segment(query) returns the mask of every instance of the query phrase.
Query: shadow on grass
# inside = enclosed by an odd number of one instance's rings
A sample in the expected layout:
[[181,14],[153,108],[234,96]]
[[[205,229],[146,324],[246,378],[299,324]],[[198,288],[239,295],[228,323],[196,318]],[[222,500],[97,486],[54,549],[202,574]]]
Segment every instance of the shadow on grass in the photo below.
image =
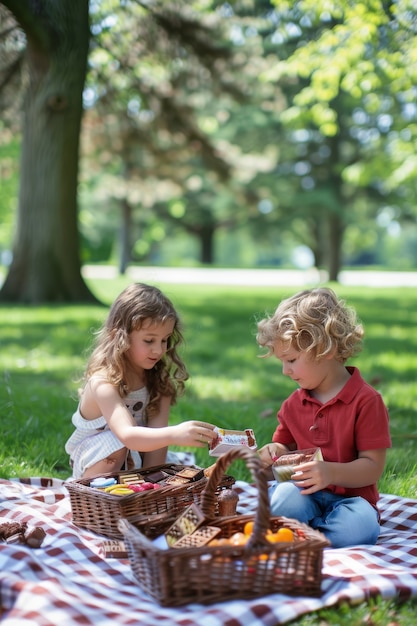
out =
[[[281,298],[292,294],[287,290],[220,287],[170,286],[165,291],[177,307],[182,318],[186,342],[182,352],[191,376],[186,393],[172,412],[172,422],[188,419],[203,419],[228,428],[253,427],[260,445],[269,441],[276,424],[276,413],[281,403],[295,388],[294,383],[282,375],[280,362],[273,358],[261,359],[262,350],[256,344],[256,322],[275,309]],[[0,444],[0,455],[9,459],[24,457],[39,465],[43,459],[50,468],[66,466],[67,459],[62,447],[72,430],[71,416],[76,406],[77,381],[84,368],[94,336],[107,315],[107,308],[99,306],[57,306],[53,307],[1,307],[2,323],[0,328],[1,360],[3,377],[0,393],[0,407],[5,434]],[[366,380],[378,388],[389,406],[395,446],[400,456],[402,447],[408,445],[405,435],[415,433],[416,394],[413,390],[417,368],[417,294],[412,290],[336,289],[356,310],[365,327],[364,351],[350,363],[358,366]],[[121,291],[117,282],[117,292],[107,291],[109,299]],[[101,284],[100,289],[105,293],[105,285]],[[213,460],[198,456],[208,462]]]

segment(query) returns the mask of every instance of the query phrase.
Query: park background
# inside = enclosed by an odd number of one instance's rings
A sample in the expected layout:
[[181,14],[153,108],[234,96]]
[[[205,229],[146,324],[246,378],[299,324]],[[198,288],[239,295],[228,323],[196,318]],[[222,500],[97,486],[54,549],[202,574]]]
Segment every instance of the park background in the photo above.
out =
[[[380,491],[416,497],[416,272],[417,70],[415,42],[417,11],[412,0],[347,2],[302,1],[166,2],[59,0],[9,0],[0,2],[0,141],[1,363],[3,375],[0,396],[3,429],[0,450],[1,475],[7,477],[46,475],[65,477],[70,473],[63,445],[70,431],[78,381],[94,334],[105,317],[109,303],[129,281],[144,278],[161,286],[172,298],[184,319],[187,341],[185,355],[191,374],[189,391],[173,410],[172,421],[199,417],[230,427],[253,426],[261,445],[270,438],[279,404],[292,388],[273,359],[260,360],[254,336],[256,319],[273,310],[280,299],[307,285],[330,284],[357,309],[366,331],[364,350],[357,362],[366,379],[380,390],[390,409],[393,443]],[[205,283],[201,277],[217,268],[295,272],[285,284],[256,284]],[[326,613],[327,623],[371,623],[391,623],[395,609],[382,603],[373,614],[368,608]],[[163,278],[165,266],[179,278],[182,268],[201,269],[200,278],[183,285]],[[414,624],[414,605],[409,602],[400,622]],[[388,271],[391,279],[382,284],[371,271]],[[198,461],[205,466],[210,460],[205,451],[198,451]],[[359,280],[345,284],[353,269]]]
[[416,192],[417,87],[416,8],[412,0],[354,2],[237,0],[233,2],[200,1],[54,1],[9,0],[0,2],[0,108],[0,166],[2,182],[0,190],[0,250],[5,279],[0,294],[0,300],[12,302],[91,301],[80,271],[85,263],[115,263],[123,274],[130,264],[185,266],[316,268],[336,282],[343,267],[416,270]]

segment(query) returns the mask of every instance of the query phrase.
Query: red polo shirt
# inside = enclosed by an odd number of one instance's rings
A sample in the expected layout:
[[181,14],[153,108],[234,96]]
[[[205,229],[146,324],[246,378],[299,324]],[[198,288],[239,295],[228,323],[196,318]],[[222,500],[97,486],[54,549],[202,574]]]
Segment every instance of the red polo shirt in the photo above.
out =
[[[351,377],[341,391],[333,398],[324,404],[310,395],[309,391],[299,388],[286,399],[277,415],[279,424],[273,436],[273,441],[288,446],[295,445],[298,450],[320,446],[324,461],[346,463],[357,459],[359,451],[391,448],[388,412],[380,394],[372,386],[365,382],[356,367],[347,367]],[[326,490],[343,496],[362,496],[375,507],[379,496],[376,483],[364,487],[351,488],[329,485]]]

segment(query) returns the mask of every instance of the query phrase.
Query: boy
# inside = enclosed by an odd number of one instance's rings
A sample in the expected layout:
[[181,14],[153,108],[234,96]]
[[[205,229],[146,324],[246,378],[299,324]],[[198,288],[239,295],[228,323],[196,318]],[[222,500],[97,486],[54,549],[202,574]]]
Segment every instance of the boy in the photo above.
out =
[[281,302],[274,314],[258,323],[257,343],[269,349],[265,356],[273,355],[282,362],[283,374],[289,376],[299,386],[282,405],[278,413],[278,424],[271,442],[258,451],[265,466],[271,466],[276,459],[289,451],[320,447],[323,459],[295,465],[291,481],[273,484],[270,489],[271,514],[295,518],[322,532],[335,548],[359,544],[375,544],[380,533],[377,483],[384,470],[387,448],[391,447],[388,412],[379,393],[362,379],[358,368],[345,366],[345,362],[361,350],[363,329],[354,312],[329,288],[318,288],[301,292]]

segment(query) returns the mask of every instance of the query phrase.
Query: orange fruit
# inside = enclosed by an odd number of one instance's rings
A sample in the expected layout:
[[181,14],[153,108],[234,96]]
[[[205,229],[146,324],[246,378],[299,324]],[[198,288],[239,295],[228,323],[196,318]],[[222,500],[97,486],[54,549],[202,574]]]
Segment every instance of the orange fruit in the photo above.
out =
[[240,545],[244,545],[246,544],[248,540],[248,536],[241,532],[235,532],[229,539],[230,544],[233,545],[239,546]]
[[254,521],[251,520],[246,522],[243,529],[243,533],[248,536],[252,534],[254,526]]
[[294,535],[293,531],[289,528],[284,527],[280,527],[275,534],[274,541],[279,542],[293,542],[294,540]]

